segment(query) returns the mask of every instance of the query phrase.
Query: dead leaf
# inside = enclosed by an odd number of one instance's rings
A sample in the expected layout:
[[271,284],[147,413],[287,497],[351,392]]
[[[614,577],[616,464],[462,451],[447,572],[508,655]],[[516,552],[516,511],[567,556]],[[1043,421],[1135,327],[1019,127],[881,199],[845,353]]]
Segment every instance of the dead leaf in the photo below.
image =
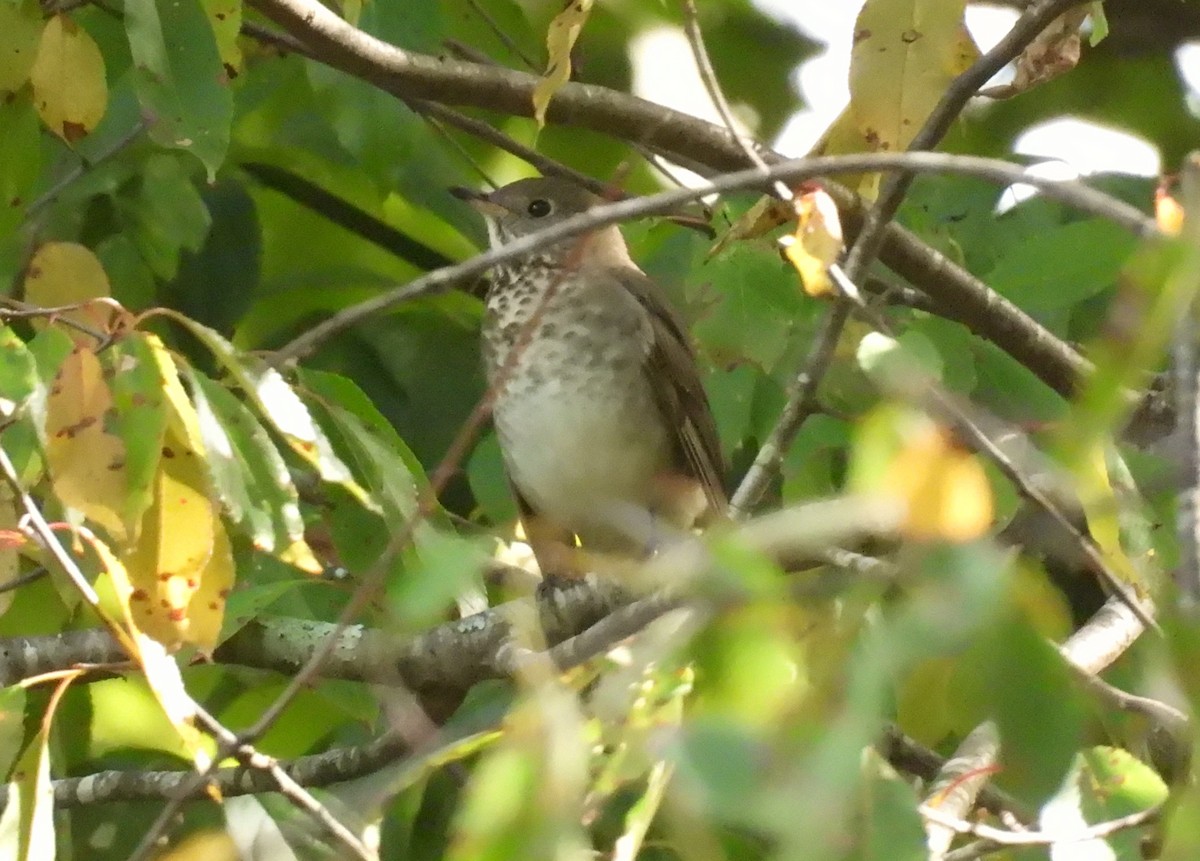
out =
[[738,218],[713,246],[707,254],[706,259],[713,258],[735,241],[757,238],[792,220],[795,215],[794,208],[786,202],[770,195],[764,195]]
[[1085,5],[1072,8],[1047,26],[1028,46],[1016,60],[1013,81],[1008,84],[981,90],[981,95],[999,99],[1012,97],[1053,79],[1075,67],[1081,56],[1081,40],[1080,29],[1089,12],[1089,7]]

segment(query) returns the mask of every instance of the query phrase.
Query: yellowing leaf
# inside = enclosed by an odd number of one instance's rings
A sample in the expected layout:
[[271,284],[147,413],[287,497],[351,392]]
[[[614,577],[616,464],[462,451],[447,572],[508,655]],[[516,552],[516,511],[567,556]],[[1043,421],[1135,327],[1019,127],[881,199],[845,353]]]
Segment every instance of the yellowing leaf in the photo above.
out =
[[571,52],[590,12],[593,0],[572,0],[551,22],[546,39],[548,62],[545,74],[535,87],[533,94],[533,103],[536,121],[540,127],[544,126],[546,112],[551,98],[570,78],[572,69]]
[[1155,219],[1158,226],[1165,234],[1172,236],[1178,236],[1182,230],[1185,214],[1182,205],[1165,190],[1161,187],[1156,190],[1155,201]]
[[818,189],[799,195],[795,201],[797,227],[794,235],[786,238],[785,253],[800,275],[805,292],[814,297],[829,295],[834,289],[829,273],[830,267],[835,263],[843,248],[843,237],[836,205],[826,192]]
[[[164,440],[162,456],[154,486],[154,501],[144,516],[139,539],[122,561],[128,573],[130,589],[127,599],[129,618],[138,630],[169,647],[191,642],[209,648],[211,643],[197,641],[190,609],[214,555],[218,514],[211,499],[201,452],[190,447],[169,430]],[[201,626],[208,633],[207,618]]]
[[61,366],[46,401],[45,450],[47,465],[56,496],[66,506],[81,512],[84,516],[103,527],[121,544],[126,540],[127,534],[122,515],[126,504],[125,447],[120,439],[106,431],[106,416],[112,406],[112,398],[97,357],[89,350],[77,345]]
[[972,455],[955,446],[943,429],[930,425],[908,438],[887,466],[880,483],[881,489],[902,498],[907,503],[907,515],[902,531],[907,537],[920,540],[968,541],[984,533],[991,525],[993,514],[991,490],[982,467]]
[[[16,499],[10,487],[6,484],[0,484],[0,585],[8,583],[19,575],[19,556],[18,549],[25,544],[24,534],[17,530],[19,519]],[[15,596],[15,590],[0,592],[0,615],[8,611]]]
[[[92,546],[110,580],[123,610],[129,631],[132,656],[142,669],[155,698],[174,727],[198,768],[203,770],[211,761],[210,746],[195,726],[196,704],[186,692],[177,663],[168,651],[169,646],[144,628],[141,623],[148,618],[145,613],[147,601],[141,599],[139,588],[134,585],[131,573],[103,542],[95,541]],[[148,531],[144,526],[142,534],[143,538]]]
[[202,0],[202,6],[215,34],[218,51],[227,76],[233,78],[241,71],[243,59],[238,41],[242,19],[242,3],[238,0]]
[[108,97],[104,60],[99,48],[87,32],[75,24],[68,16],[60,14],[50,19],[43,31],[36,58],[30,73],[35,107],[46,126],[55,134],[70,144],[92,131],[104,115]]
[[235,569],[231,546],[223,524],[219,518],[213,523],[213,547],[207,563],[200,573],[199,586],[192,595],[187,613],[189,624],[187,635],[188,642],[196,646],[206,657],[210,656],[219,641],[227,598],[235,580]]
[[43,28],[43,23],[38,4],[28,1],[23,3],[0,3],[0,92],[17,90],[28,80],[36,55],[38,45]]
[[78,670],[62,678],[51,697],[37,731],[14,766],[8,785],[7,803],[0,818],[0,857],[17,861],[54,861],[56,848],[53,786],[51,781],[49,739],[53,720],[65,690],[77,676]]
[[1134,563],[1123,547],[1119,515],[1119,501],[1110,480],[1106,454],[1107,442],[1098,440],[1085,454],[1076,471],[1079,482],[1079,498],[1087,519],[1088,531],[1100,549],[1109,566],[1123,582],[1137,586],[1142,582]]
[[966,0],[867,0],[856,22],[849,81],[851,96],[849,112],[869,151],[900,151],[906,149],[954,78],[969,66],[978,54],[962,22]]
[[[48,242],[38,248],[29,263],[24,283],[25,298],[28,303],[44,308],[54,308],[81,304],[111,296],[110,284],[104,269],[98,258],[85,246],[72,242]],[[107,330],[112,317],[113,306],[98,305],[62,312],[61,316],[91,327]],[[79,333],[71,332],[72,336],[86,337]]]
[[[850,106],[846,107],[830,125],[811,151],[811,155],[834,155],[866,152],[871,150],[866,137],[858,127]],[[844,174],[839,177],[840,181],[857,192],[865,200],[872,201],[877,199],[881,175],[877,172],[866,174]]]

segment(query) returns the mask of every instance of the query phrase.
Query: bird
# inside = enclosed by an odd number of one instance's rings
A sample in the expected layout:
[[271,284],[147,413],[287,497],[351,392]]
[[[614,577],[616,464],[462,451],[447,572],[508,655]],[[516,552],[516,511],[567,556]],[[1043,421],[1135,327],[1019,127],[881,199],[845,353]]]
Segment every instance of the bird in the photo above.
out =
[[[634,263],[619,227],[611,224],[579,237],[550,244],[493,268],[482,326],[482,351],[503,462],[528,540],[544,576],[578,577],[600,558],[646,558],[669,537],[717,520],[725,513],[724,466],[716,426],[685,325],[658,284]],[[599,197],[572,181],[554,176],[519,180],[487,193],[458,187],[451,192],[483,214],[493,249],[579,214],[603,202]]]

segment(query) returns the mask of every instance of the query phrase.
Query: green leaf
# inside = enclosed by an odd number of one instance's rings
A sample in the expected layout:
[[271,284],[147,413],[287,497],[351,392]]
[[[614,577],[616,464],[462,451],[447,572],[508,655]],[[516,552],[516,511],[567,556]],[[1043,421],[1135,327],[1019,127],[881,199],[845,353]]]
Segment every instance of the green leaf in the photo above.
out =
[[982,667],[1003,743],[1001,783],[1025,797],[1040,800],[1050,797],[1062,782],[1081,742],[1086,712],[1074,680],[1059,653],[1024,621],[1010,616],[987,630],[991,659]]
[[1066,402],[1028,369],[993,344],[976,340],[971,344],[975,355],[978,380],[975,395],[983,404],[1005,418],[1017,422],[1048,422],[1061,419],[1066,411]]
[[467,464],[467,475],[475,501],[491,524],[501,524],[515,520],[518,513],[506,476],[498,439],[494,433],[486,433],[476,444]]
[[43,435],[46,422],[46,398],[58,372],[74,346],[73,341],[60,327],[52,326],[41,331],[30,340],[27,345],[36,362],[37,373],[40,383],[36,388],[29,402],[29,408],[39,437],[44,443]]
[[421,531],[421,539],[415,553],[416,561],[407,563],[403,576],[388,578],[388,597],[394,619],[406,630],[420,630],[437,622],[458,597],[479,584],[479,573],[488,560],[487,540],[467,539],[447,531],[429,529]]
[[0,775],[7,779],[10,775],[12,767],[23,745],[25,734],[24,722],[26,702],[26,690],[19,686],[0,687]]
[[1066,309],[1111,287],[1135,246],[1136,240],[1129,232],[1111,222],[1096,219],[1068,224],[1034,235],[1005,255],[985,278],[990,286],[1026,310],[1036,313]]
[[912,785],[899,777],[873,750],[868,750],[864,758],[864,768],[869,772],[858,796],[860,833],[863,844],[861,854],[855,856],[863,861],[917,861],[928,857],[925,832],[917,807],[920,801]]
[[29,100],[22,98],[0,99],[0,202],[0,237],[15,235],[15,229],[24,217],[27,205],[31,202],[30,194],[38,180],[43,164],[42,149],[40,145],[40,121]]
[[301,383],[320,399],[318,404],[340,436],[362,479],[389,518],[409,519],[416,511],[419,492],[427,487],[420,463],[388,422],[354,382],[344,377],[326,372],[304,369],[300,373]]
[[8,786],[8,802],[0,819],[0,856],[18,861],[38,861],[55,858],[55,841],[53,791],[51,781],[47,731],[39,731],[29,743],[17,764]]
[[204,11],[196,0],[128,0],[124,7],[127,34],[137,73],[137,91],[144,109],[151,117],[149,135],[161,145],[191,151],[204,163],[211,182],[226,155],[233,112],[233,101],[212,28]]
[[159,278],[170,279],[177,273],[181,250],[199,250],[211,223],[209,213],[191,179],[184,170],[178,157],[160,153],[146,160],[135,195],[117,197],[119,210],[132,228],[128,232],[148,265]]
[[369,496],[355,481],[349,469],[336,455],[327,437],[308,409],[282,375],[257,357],[243,354],[217,332],[175,312],[164,309],[163,313],[180,323],[199,339],[228,372],[258,410],[284,439],[295,454],[316,469],[323,480],[343,486],[365,506],[374,507]]
[[0,331],[0,415],[9,416],[20,410],[37,389],[39,382],[35,358],[26,345],[9,327],[2,327]]
[[137,524],[153,500],[153,482],[158,470],[168,415],[168,407],[162,391],[162,374],[174,372],[160,366],[156,354],[146,342],[143,334],[135,333],[116,343],[101,355],[106,368],[112,373],[110,382],[117,433],[124,443],[127,492],[124,514],[125,524]]
[[703,286],[693,288],[710,297],[711,304],[694,327],[696,337],[719,365],[731,365],[748,360],[763,369],[771,369],[781,357],[796,326],[796,320],[805,316],[806,308],[794,275],[776,256],[759,249],[735,247],[693,271],[691,278]]
[[[1058,793],[1042,807],[1039,819],[1044,830],[1069,836],[1072,832],[1148,810],[1166,801],[1169,791],[1158,774],[1127,751],[1115,747],[1097,746],[1081,752]],[[1147,832],[1143,829],[1123,829],[1097,842],[1098,855],[1123,861],[1139,861],[1143,858],[1142,841]],[[1063,840],[1065,844],[1090,857],[1096,844]]]
[[206,452],[206,466],[215,488],[231,518],[241,527],[257,549],[277,556],[291,551],[304,540],[304,523],[300,514],[298,493],[284,460],[253,413],[222,385],[189,367],[184,370],[189,383]]
[[259,285],[261,262],[261,230],[253,200],[241,184],[231,181],[223,181],[203,191],[203,205],[212,223],[198,251],[182,253],[176,276],[166,290],[171,305],[190,317],[221,332],[231,332],[254,301]]
[[15,92],[25,84],[33,66],[44,23],[36,2],[0,4],[0,92]]

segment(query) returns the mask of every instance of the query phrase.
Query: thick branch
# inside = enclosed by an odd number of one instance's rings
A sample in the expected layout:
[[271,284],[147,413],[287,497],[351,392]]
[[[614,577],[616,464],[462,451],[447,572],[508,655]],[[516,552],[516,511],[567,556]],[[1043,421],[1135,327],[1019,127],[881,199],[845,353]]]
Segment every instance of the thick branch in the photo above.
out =
[[[414,98],[449,104],[478,107],[521,116],[532,115],[532,93],[538,77],[523,72],[406,52],[358,30],[318,3],[307,0],[252,0],[253,5],[303,43],[310,54],[328,65],[368,81],[406,101]],[[942,307],[956,309],[961,321],[1024,364],[1057,392],[1070,397],[1090,367],[1080,356],[1027,315],[992,292],[970,274],[892,223],[886,228],[880,260],[936,299]],[[724,128],[623,93],[588,84],[568,83],[558,91],[549,104],[548,119],[553,123],[590,129],[652,148],[682,162],[697,162],[716,171],[731,171],[749,164],[737,139]],[[846,189],[829,184],[851,232],[861,227],[863,212],[860,200]],[[1058,10],[1059,3],[1042,2],[1038,10]],[[762,152],[767,161],[778,160],[778,154]]]

